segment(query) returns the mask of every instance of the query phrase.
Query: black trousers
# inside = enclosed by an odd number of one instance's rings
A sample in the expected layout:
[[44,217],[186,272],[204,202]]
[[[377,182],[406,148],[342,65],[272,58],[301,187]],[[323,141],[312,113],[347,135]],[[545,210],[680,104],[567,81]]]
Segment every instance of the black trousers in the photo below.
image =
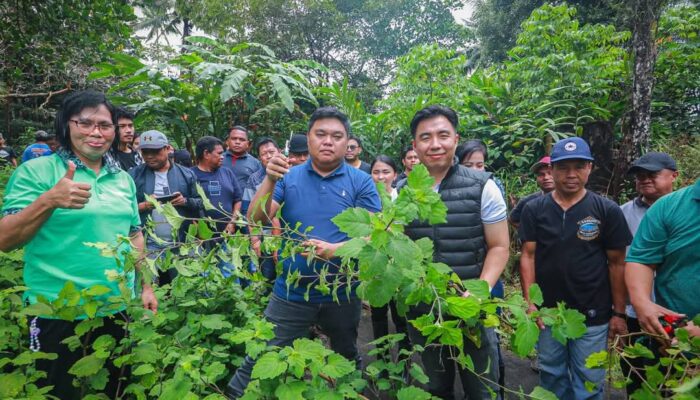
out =
[[[37,360],[37,369],[46,372],[47,377],[39,380],[36,386],[43,387],[52,385],[53,389],[48,393],[61,399],[69,400],[82,398],[86,393],[81,393],[81,388],[71,385],[75,376],[67,372],[83,355],[83,349],[80,347],[71,352],[67,345],[60,343],[66,338],[75,335],[75,328],[80,321],[71,321],[37,318],[37,326],[40,330],[39,336],[40,350],[46,353],[56,353],[58,357],[54,360]],[[111,318],[105,317],[103,326],[81,337],[82,342],[88,350],[89,355],[92,351],[92,343],[99,337],[103,335],[111,335],[118,343],[126,334],[123,326],[117,325],[116,319],[123,317],[115,316]],[[122,371],[111,363],[108,359],[105,365],[109,372],[109,379],[103,392],[112,400],[122,393],[126,385],[125,381],[119,390],[119,378],[122,374],[127,375],[130,371],[126,370]]]
[[381,307],[371,307],[371,316],[374,340],[389,334],[388,311],[391,310],[391,317],[397,333],[402,333],[405,335],[404,339],[399,342],[399,349],[410,349],[410,342],[406,319],[398,314],[395,301],[391,300],[388,304]]

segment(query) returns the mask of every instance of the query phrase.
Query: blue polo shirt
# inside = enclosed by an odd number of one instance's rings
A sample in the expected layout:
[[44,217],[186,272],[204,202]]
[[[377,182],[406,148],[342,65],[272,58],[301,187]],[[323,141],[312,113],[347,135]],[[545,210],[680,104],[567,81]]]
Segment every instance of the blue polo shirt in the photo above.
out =
[[[371,212],[378,212],[381,208],[381,201],[375,185],[369,175],[344,163],[329,175],[323,177],[314,170],[310,159],[303,164],[290,170],[283,179],[278,181],[273,196],[274,201],[282,205],[282,223],[284,227],[295,227],[297,223],[301,224],[298,231],[303,232],[309,227],[314,227],[306,236],[332,243],[338,243],[350,239],[330,220],[348,208],[359,207],[364,208]],[[296,302],[305,302],[304,296],[310,283],[317,279],[317,273],[326,263],[316,260],[309,266],[305,257],[298,255],[283,260],[283,272],[275,281],[273,293],[281,298]],[[309,291],[309,303],[322,303],[333,302],[332,295],[324,295],[312,287]],[[296,271],[309,278],[302,278],[298,285],[292,284],[287,288],[287,275]],[[347,298],[339,291],[338,296],[339,300]],[[340,259],[333,259],[333,263],[340,264]],[[293,239],[301,239],[296,234]],[[328,272],[333,272],[332,266]],[[355,295],[353,287],[352,295]]]

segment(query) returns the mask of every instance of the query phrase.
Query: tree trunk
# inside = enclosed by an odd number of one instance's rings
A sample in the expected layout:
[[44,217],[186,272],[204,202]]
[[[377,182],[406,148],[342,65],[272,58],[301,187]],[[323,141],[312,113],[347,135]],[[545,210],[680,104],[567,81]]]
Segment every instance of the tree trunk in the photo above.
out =
[[[186,44],[186,41],[187,37],[191,36],[192,26],[192,25],[191,21],[187,18],[183,18],[183,27],[181,41],[183,46]],[[181,54],[184,54],[186,51],[184,47],[183,47],[181,49]]]
[[589,143],[594,160],[594,169],[589,177],[587,188],[595,192],[607,196],[610,192],[610,184],[614,166],[613,148],[614,136],[614,132],[612,124],[608,121],[597,121],[584,125],[582,137]]
[[632,25],[633,81],[631,99],[631,110],[629,114],[629,128],[623,130],[623,138],[615,167],[611,189],[611,194],[617,198],[624,184],[626,170],[632,162],[648,149],[651,135],[651,107],[654,84],[654,70],[657,54],[657,46],[655,40],[655,36],[658,20],[665,0],[629,0],[633,14]]

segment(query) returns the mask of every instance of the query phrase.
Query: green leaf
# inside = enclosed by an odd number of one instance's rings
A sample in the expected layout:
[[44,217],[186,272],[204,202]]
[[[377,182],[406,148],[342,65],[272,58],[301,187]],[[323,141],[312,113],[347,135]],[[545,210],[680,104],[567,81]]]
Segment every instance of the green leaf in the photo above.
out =
[[409,386],[401,389],[396,393],[397,400],[429,400],[433,397],[427,392],[421,389],[414,386]]
[[403,267],[407,267],[420,260],[421,258],[421,252],[419,247],[411,240],[406,236],[399,236],[391,239],[388,245],[387,250],[388,254],[394,258],[396,264]]
[[292,97],[290,88],[285,82],[283,78],[278,74],[270,73],[266,73],[265,76],[267,76],[271,83],[276,94],[282,102],[282,103],[289,113],[294,112],[294,101]]
[[163,383],[163,390],[159,397],[159,398],[164,399],[183,399],[189,392],[192,386],[192,383],[189,378],[180,374],[176,374],[174,378],[168,380]]
[[275,391],[275,398],[282,400],[304,400],[303,393],[307,387],[306,382],[297,381],[293,381],[288,383],[284,383],[278,386]]
[[22,390],[26,382],[27,377],[19,372],[15,372],[10,374],[0,374],[0,398],[7,399],[16,398],[17,396]]
[[639,342],[635,342],[633,346],[626,346],[623,350],[623,356],[626,358],[638,358],[640,357],[652,360],[656,358],[651,350]]
[[369,211],[363,208],[349,208],[333,218],[332,221],[342,231],[352,238],[355,238],[367,236],[373,231],[373,227],[371,223]]
[[101,285],[95,285],[85,289],[84,290],[84,294],[91,296],[101,296],[103,295],[111,292],[111,288]]
[[143,364],[139,366],[134,370],[133,370],[132,374],[138,376],[145,375],[149,373],[151,373],[155,371],[154,367],[150,364]]
[[602,368],[606,366],[608,362],[608,354],[607,350],[601,350],[603,351],[596,352],[589,355],[586,359],[585,364],[586,368],[592,369],[597,368]]
[[478,300],[472,296],[466,297],[461,297],[453,296],[446,299],[448,313],[464,320],[468,320],[477,316],[480,311],[480,306]]
[[213,237],[213,233],[206,222],[204,220],[200,219],[197,224],[198,226],[198,233],[200,238],[204,240],[207,240],[212,238]]
[[221,101],[225,103],[236,95],[241,89],[243,82],[250,74],[249,72],[243,69],[235,69],[232,73],[228,73],[223,81],[220,93],[220,97]]
[[689,393],[699,386],[700,384],[700,375],[696,375],[691,379],[686,381],[679,386],[672,389],[676,393]]
[[226,321],[224,316],[220,314],[210,314],[203,317],[201,323],[204,327],[212,330],[216,330],[232,328],[232,325],[227,321]]
[[558,400],[558,399],[555,394],[539,386],[537,386],[530,392],[529,396],[533,399],[542,400]]
[[552,334],[555,339],[564,345],[568,339],[575,339],[584,335],[586,331],[585,316],[576,310],[566,309],[564,303],[560,303],[557,310],[559,319],[552,327]]
[[540,331],[536,323],[525,318],[517,327],[513,337],[513,349],[515,353],[522,357],[526,357],[533,350],[538,339]]
[[363,238],[357,237],[348,241],[335,251],[335,256],[346,258],[357,258],[360,252],[367,244],[367,241]]
[[206,193],[201,186],[197,182],[196,187],[197,192],[203,201],[203,203],[204,209],[207,211],[216,209],[210,201]]
[[469,291],[471,295],[483,300],[489,299],[491,295],[489,289],[488,283],[486,281],[478,279],[463,280],[463,284],[468,291]]
[[77,377],[84,377],[92,375],[98,372],[104,365],[105,359],[99,358],[94,354],[89,355],[84,357],[79,360],[70,368],[68,372],[73,375]]
[[225,365],[219,361],[215,361],[204,368],[204,372],[209,382],[215,383],[220,377],[225,375],[227,371]]
[[597,390],[597,384],[593,382],[587,381],[583,383],[585,388],[589,393],[592,393]]
[[353,372],[356,368],[355,364],[342,356],[336,353],[331,353],[328,357],[326,364],[323,369],[323,372],[331,378],[337,379]]
[[529,291],[529,298],[532,303],[538,306],[540,306],[543,302],[543,295],[541,289],[538,284],[534,283],[530,286]]
[[287,370],[288,364],[279,358],[279,354],[276,352],[268,352],[257,360],[252,372],[251,377],[254,379],[269,379],[277,377]]

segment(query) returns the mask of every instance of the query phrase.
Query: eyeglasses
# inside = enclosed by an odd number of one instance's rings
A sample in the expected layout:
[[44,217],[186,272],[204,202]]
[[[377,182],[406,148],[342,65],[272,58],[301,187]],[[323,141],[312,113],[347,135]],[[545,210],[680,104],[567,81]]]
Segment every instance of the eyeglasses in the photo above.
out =
[[259,156],[263,157],[272,157],[278,153],[278,151],[276,150],[272,150],[268,151],[259,153]]
[[96,126],[97,126],[101,133],[109,133],[113,132],[115,128],[115,124],[105,123],[96,123],[90,120],[68,120],[71,122],[75,123],[77,128],[83,133],[89,133],[93,132]]
[[348,145],[347,148],[347,150],[352,151],[356,150],[359,146],[357,145]]

